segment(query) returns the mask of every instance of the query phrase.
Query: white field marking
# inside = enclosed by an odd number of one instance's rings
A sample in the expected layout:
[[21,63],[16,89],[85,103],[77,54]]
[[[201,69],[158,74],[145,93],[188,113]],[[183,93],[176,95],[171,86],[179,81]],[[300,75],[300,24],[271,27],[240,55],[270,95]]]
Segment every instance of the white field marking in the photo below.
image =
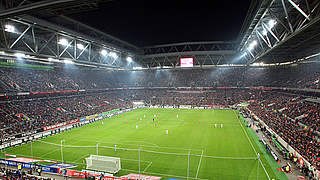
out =
[[[203,155],[203,157],[208,158],[219,159],[223,159],[238,160],[250,160],[257,159],[257,157],[226,157],[212,156]],[[195,154],[190,154],[193,156],[199,156],[201,155]]]
[[[150,144],[154,146],[159,147],[157,144],[149,142],[143,141],[123,141],[119,140],[122,142],[129,142],[129,143],[133,142],[134,143],[139,143]],[[137,144],[133,144],[135,145]]]
[[74,161],[78,161],[87,156],[91,154],[86,154],[77,159]]
[[[214,156],[202,155],[203,157],[209,158],[220,159],[232,159],[236,160],[253,159],[257,159],[257,157],[228,157]],[[189,154],[180,153],[174,153],[158,151],[148,150],[143,149],[140,151],[147,152],[158,154],[175,155],[186,156]],[[94,148],[97,146],[77,146],[67,145],[63,145],[63,147],[76,148],[87,148],[89,147]],[[124,148],[118,147],[117,149],[122,150],[133,151],[137,151],[140,149],[134,149]],[[112,146],[100,146],[98,147],[103,148],[114,149],[114,147]],[[201,150],[189,149],[185,149],[183,150],[194,151],[199,151]],[[197,154],[190,154],[192,156],[202,156]],[[57,146],[59,146],[59,144],[54,144]],[[49,144],[53,144],[55,143],[51,143]]]
[[[101,143],[100,141],[94,141],[84,140],[80,140],[82,141],[89,142],[93,142],[103,144],[113,144],[111,145],[115,144],[120,145],[135,146],[148,147],[161,149],[165,149],[180,150],[191,150],[189,149],[181,148],[173,147],[157,146],[142,145],[138,144],[132,144],[116,143],[105,142]],[[200,153],[201,149],[192,149],[192,151],[199,151]],[[86,147],[84,146],[78,146],[81,147]],[[88,147],[92,147],[90,146],[85,146]],[[99,146],[99,147],[103,147],[103,146]],[[107,146],[105,146],[105,147],[109,147]],[[128,140],[127,142],[129,142]],[[44,143],[46,143],[45,141]],[[54,144],[53,142],[52,144]],[[94,147],[96,147],[95,145]]]
[[[251,145],[251,146],[258,157],[258,154],[253,145],[249,137],[242,124],[243,123],[241,123],[239,118],[237,118],[242,128],[245,133],[247,138]],[[269,180],[270,180],[270,177],[264,166],[264,165],[261,160],[260,158],[259,161],[261,164]],[[236,111],[232,111],[236,114],[236,116],[238,115],[234,112]]]
[[[139,160],[133,159],[129,159],[121,158],[121,160],[132,161],[139,161]],[[148,161],[140,160],[140,163],[141,162],[145,162],[150,163],[152,161]]]
[[42,158],[47,155],[59,150],[60,149],[56,149],[51,151],[50,151],[44,154],[43,154],[40,156],[38,157],[42,157]]
[[219,122],[215,122],[210,124],[214,124],[212,125],[217,124],[218,126],[218,124],[231,125],[235,126],[236,124],[238,127],[238,123],[225,123],[223,121]]
[[[232,159],[236,160],[253,159],[257,159],[257,157],[229,157],[213,156],[203,155],[202,156],[208,158],[221,159]],[[176,155],[186,156],[189,154],[180,153],[174,153],[158,151],[148,150],[143,149],[140,151],[147,152],[158,154]],[[67,145],[63,145],[63,147],[76,148],[96,148],[96,146],[77,146]],[[190,151],[199,151],[201,150],[193,149],[186,149],[176,148],[172,148],[166,147],[169,149],[185,150]],[[124,148],[118,147],[117,149],[122,150],[133,151],[137,151],[140,149],[134,149]],[[114,149],[114,146],[100,146],[98,147],[103,148]],[[61,146],[58,144],[56,144],[42,141],[42,142],[47,143],[52,145]],[[197,154],[190,154],[192,156],[201,156],[201,155]],[[167,148],[165,147],[156,147],[159,148]],[[135,145],[138,146],[140,145]]]
[[[174,175],[168,174],[157,173],[151,172],[145,172],[143,173],[154,175],[164,176],[175,177],[187,179],[187,177],[183,176]],[[139,171],[127,169],[123,169],[123,168],[120,170],[135,172],[139,172]],[[188,178],[190,179],[194,179],[196,178],[190,177]],[[207,179],[198,179],[201,180],[209,180]]]
[[200,169],[202,159],[204,151],[202,149],[202,154],[201,154],[198,166],[196,176],[195,178],[197,179],[198,178],[198,174]]
[[256,155],[257,157],[258,155],[258,154],[251,141],[247,133],[243,127],[243,126],[239,119],[238,120],[238,121],[240,125],[242,128],[242,129],[246,136],[250,144]]
[[142,173],[144,173],[152,164],[152,163],[151,161],[145,169],[144,169]]
[[[32,156],[30,155],[16,154],[14,155],[21,156],[32,158]],[[60,160],[54,159],[50,159],[46,158],[46,160],[57,161],[57,162]],[[33,158],[36,158],[41,160],[41,157],[39,156],[33,156]]]

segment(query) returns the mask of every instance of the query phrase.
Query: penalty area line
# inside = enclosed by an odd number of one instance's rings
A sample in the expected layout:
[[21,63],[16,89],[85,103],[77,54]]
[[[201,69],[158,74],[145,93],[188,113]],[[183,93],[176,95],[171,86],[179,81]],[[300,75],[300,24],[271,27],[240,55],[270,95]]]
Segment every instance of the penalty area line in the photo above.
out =
[[202,154],[201,154],[198,166],[196,174],[196,177],[194,178],[198,179],[198,175],[200,168],[203,155],[204,151],[202,149]]
[[151,161],[145,169],[144,169],[142,173],[144,173],[152,164],[152,163]]

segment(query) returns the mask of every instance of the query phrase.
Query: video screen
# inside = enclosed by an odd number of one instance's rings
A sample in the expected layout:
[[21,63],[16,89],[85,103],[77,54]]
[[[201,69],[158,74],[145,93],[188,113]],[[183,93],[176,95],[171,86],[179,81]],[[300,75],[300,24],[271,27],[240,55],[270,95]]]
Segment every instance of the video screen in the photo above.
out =
[[180,58],[180,66],[183,67],[193,67],[193,58],[191,57],[187,57],[189,58]]

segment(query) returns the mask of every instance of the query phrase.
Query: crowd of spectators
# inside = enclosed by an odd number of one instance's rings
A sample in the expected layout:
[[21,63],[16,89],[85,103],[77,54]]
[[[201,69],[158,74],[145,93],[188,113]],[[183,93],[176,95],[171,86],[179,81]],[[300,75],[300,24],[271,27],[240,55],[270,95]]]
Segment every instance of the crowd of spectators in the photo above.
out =
[[294,102],[289,104],[286,106],[286,110],[285,110],[282,112],[286,114],[290,117],[308,126],[317,131],[320,131],[320,105],[318,104],[313,103],[304,101],[297,101],[299,102]]
[[56,68],[52,70],[26,69],[18,68],[0,68],[0,92],[23,92],[46,91],[66,90],[89,89],[99,89],[125,87],[232,87],[255,87],[259,86],[272,87],[283,87],[306,88],[320,89],[320,63],[312,63],[310,64],[303,64],[286,66],[272,67],[219,67],[207,69],[179,69],[132,71],[114,71],[87,69],[72,68],[68,69],[60,68]]
[[[314,130],[319,130],[318,119],[314,118],[314,112],[319,113],[320,107],[318,104],[306,102],[300,99],[302,97],[294,97],[293,95],[289,95],[268,93],[262,95],[249,105],[249,109],[268,125],[271,129],[283,139],[300,154],[319,169],[320,169],[320,142]],[[294,118],[301,114],[306,113],[306,116],[300,119]],[[308,107],[304,109],[303,105]],[[301,107],[299,108],[296,111],[297,106]],[[308,105],[313,107],[309,109]]]
[[5,141],[9,138],[13,138],[17,135],[25,135],[29,133],[33,133],[39,131],[44,127],[73,120],[90,115],[100,113],[119,108],[125,108],[130,106],[129,101],[125,101],[120,98],[111,95],[107,93],[102,94],[88,95],[78,95],[58,97],[42,98],[0,102],[0,141]]
[[[0,102],[0,141],[2,142],[31,133],[42,131],[44,127],[119,108],[126,108],[131,107],[134,100],[142,100],[146,103],[152,105],[160,104],[167,105],[193,105],[197,106],[218,105],[233,105],[242,102],[250,102],[249,108],[272,129],[310,162],[320,168],[320,149],[319,138],[315,137],[314,131],[320,131],[320,108],[319,104],[307,102],[303,96],[258,90],[198,90],[178,90],[168,89],[149,89],[104,91],[100,93],[81,93],[77,94],[37,97],[4,101]],[[121,87],[216,87],[220,86],[229,87],[258,87],[256,86],[307,88],[320,89],[320,63],[278,67],[225,67],[209,69],[154,70],[140,71],[109,71],[81,69],[69,69],[41,70],[14,68],[0,68],[0,93],[67,90],[116,88]]]
[[54,180],[53,178],[49,178],[40,176],[37,176],[33,175],[31,170],[26,172],[27,171],[21,170],[12,169],[6,168],[0,168],[0,179],[3,180]]

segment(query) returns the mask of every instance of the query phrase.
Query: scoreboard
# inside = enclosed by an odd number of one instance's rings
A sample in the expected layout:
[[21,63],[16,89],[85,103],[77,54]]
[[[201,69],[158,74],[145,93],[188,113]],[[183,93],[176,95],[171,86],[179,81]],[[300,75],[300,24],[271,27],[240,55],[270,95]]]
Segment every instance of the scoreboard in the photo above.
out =
[[191,57],[183,57],[185,58],[180,58],[180,66],[183,67],[193,67],[193,58]]

